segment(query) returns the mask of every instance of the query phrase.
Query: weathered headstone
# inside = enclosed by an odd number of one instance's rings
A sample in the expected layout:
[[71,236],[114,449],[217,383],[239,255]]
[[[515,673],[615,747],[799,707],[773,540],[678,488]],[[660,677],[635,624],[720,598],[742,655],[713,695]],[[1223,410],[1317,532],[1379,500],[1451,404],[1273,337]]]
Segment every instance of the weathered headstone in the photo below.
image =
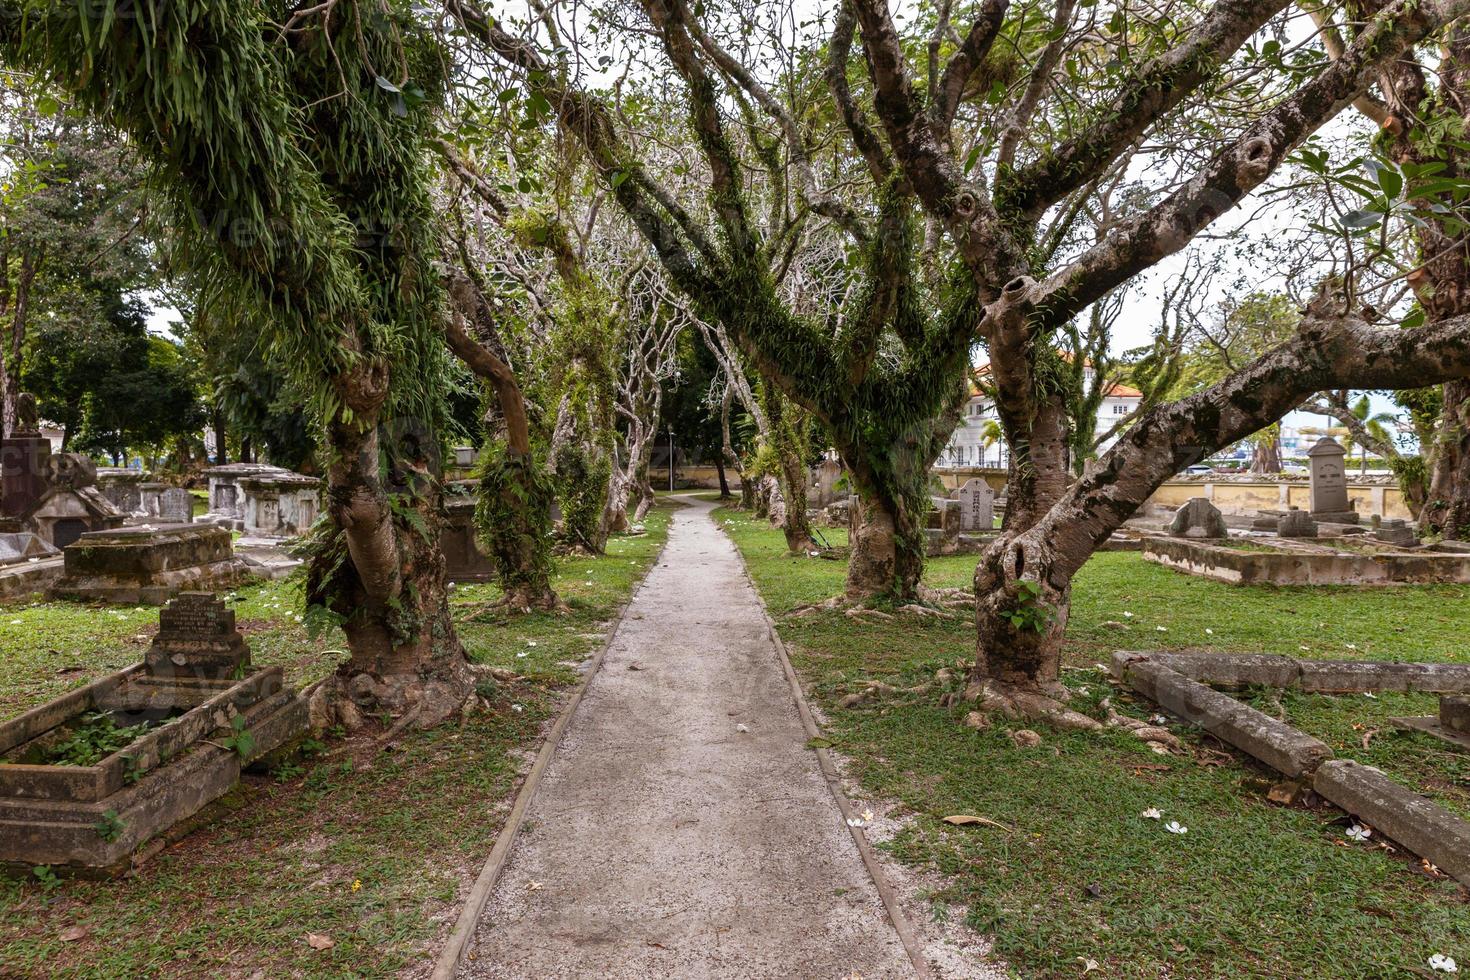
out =
[[1403,519],[1383,519],[1378,523],[1373,535],[1376,540],[1396,546],[1405,547],[1418,545],[1418,538],[1413,528]]
[[929,527],[941,530],[948,535],[958,534],[963,528],[963,506],[960,501],[939,497],[931,497],[931,510],[929,516]]
[[1228,528],[1220,511],[1206,497],[1196,497],[1189,500],[1177,510],[1169,527],[1169,534],[1180,537],[1205,538],[1222,538],[1228,536]]
[[161,522],[173,524],[193,522],[194,497],[188,490],[180,488],[170,488],[160,493],[158,501],[158,517]]
[[1442,726],[1456,732],[1470,734],[1470,697],[1462,695],[1442,695],[1440,701],[1439,719]]
[[1278,519],[1276,531],[1280,537],[1299,538],[1313,538],[1318,536],[1318,525],[1311,515],[1297,508],[1293,507]]
[[960,504],[960,527],[962,531],[992,530],[994,526],[994,492],[987,482],[978,478],[971,478],[959,489],[958,496]]
[[0,441],[0,516],[13,521],[24,521],[35,510],[46,490],[46,465],[51,453],[51,442],[39,432],[34,396],[22,392],[18,397],[16,426],[10,436]]
[[1344,462],[1347,451],[1331,437],[1324,437],[1306,452],[1309,459],[1309,479],[1312,516],[1318,520],[1339,523],[1357,523],[1358,517],[1349,500]]
[[235,677],[250,663],[250,649],[236,627],[235,613],[211,593],[185,591],[160,611],[160,628],[145,656],[147,671],[154,676],[192,677],[220,680]]

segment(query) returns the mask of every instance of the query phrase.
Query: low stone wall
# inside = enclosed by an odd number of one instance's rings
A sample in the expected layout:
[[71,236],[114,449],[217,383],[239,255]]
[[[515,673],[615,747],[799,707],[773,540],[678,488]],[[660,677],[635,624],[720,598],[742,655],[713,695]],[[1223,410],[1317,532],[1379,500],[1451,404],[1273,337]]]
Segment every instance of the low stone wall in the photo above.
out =
[[1470,582],[1470,555],[1400,552],[1372,554],[1319,550],[1248,551],[1230,548],[1216,541],[1156,535],[1145,536],[1142,549],[1144,558],[1194,575],[1234,584],[1311,585],[1390,585]]
[[1336,693],[1398,691],[1460,695],[1470,688],[1470,665],[1373,662],[1321,662],[1261,654],[1147,653],[1120,651],[1112,655],[1113,676],[1177,716],[1258,759],[1294,781],[1293,787],[1310,786],[1316,793],[1431,862],[1463,883],[1470,883],[1470,823],[1389,778],[1380,770],[1336,757],[1328,745],[1217,690],[1212,685],[1234,688],[1256,686]]
[[[1261,479],[1237,480],[1232,478],[1177,480],[1164,484],[1146,501],[1145,508],[1176,509],[1191,498],[1203,496],[1226,515],[1253,516],[1260,510],[1285,511],[1294,506],[1308,512],[1311,508],[1310,490],[1305,476],[1298,479],[1284,478],[1279,481]],[[1413,519],[1399,487],[1385,483],[1348,483],[1348,495],[1357,513],[1363,517],[1377,515],[1381,517]]]

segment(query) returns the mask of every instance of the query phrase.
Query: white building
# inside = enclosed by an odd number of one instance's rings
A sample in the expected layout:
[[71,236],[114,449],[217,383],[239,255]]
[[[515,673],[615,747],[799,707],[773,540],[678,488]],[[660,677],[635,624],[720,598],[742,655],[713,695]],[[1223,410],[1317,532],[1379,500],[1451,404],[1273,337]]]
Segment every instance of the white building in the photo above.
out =
[[[935,465],[945,467],[984,467],[1005,468],[1009,462],[1009,449],[1001,435],[998,416],[992,403],[977,387],[972,386],[971,395],[960,421]],[[1115,383],[1109,389],[1098,408],[1096,434],[1100,437],[1113,431],[1117,425],[1139,409],[1143,394],[1135,388]],[[1099,452],[1108,449],[1116,440],[1116,433],[1109,436],[1099,448]],[[1092,367],[1084,368],[1085,383],[1091,385]],[[989,367],[981,366],[979,373],[986,374]]]

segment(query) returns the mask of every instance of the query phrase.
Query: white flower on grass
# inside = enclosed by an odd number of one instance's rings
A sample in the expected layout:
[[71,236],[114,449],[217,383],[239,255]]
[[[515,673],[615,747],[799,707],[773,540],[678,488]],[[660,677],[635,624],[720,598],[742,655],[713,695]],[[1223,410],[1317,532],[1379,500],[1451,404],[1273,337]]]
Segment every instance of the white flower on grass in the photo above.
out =
[[516,654],[517,659],[522,659],[528,657],[528,653],[523,651]]
[[1432,971],[1448,973],[1458,973],[1458,966],[1456,962],[1452,957],[1442,954],[1435,954],[1428,958],[1428,965]]
[[1354,823],[1346,832],[1346,836],[1353,841],[1364,842],[1368,840],[1371,836],[1371,829]]
[[531,640],[527,640],[527,647],[534,647],[538,646],[537,641]]
[[512,710],[516,712],[522,712],[524,709],[523,705],[514,702],[511,706]]
[[1369,692],[1364,692],[1364,697],[1376,700],[1377,698],[1376,694]]
[[1306,645],[1299,645],[1299,650],[1304,651],[1309,651],[1310,648]]
[[1141,817],[1145,819],[1159,820],[1162,816],[1162,811],[1156,808],[1148,808],[1142,812]]
[[1357,645],[1353,643],[1346,643],[1345,645],[1346,649],[1353,650],[1357,650]]
[[1180,835],[1187,834],[1188,828],[1177,821],[1170,821],[1165,826],[1166,831],[1173,834]]
[[1124,611],[1122,614],[1124,618],[1133,618],[1134,614],[1130,611]]
[[1205,628],[1204,632],[1208,635],[1213,635],[1214,633],[1213,628]]
[[1161,632],[1168,632],[1168,628],[1164,626],[1160,625],[1155,627],[1156,631]]

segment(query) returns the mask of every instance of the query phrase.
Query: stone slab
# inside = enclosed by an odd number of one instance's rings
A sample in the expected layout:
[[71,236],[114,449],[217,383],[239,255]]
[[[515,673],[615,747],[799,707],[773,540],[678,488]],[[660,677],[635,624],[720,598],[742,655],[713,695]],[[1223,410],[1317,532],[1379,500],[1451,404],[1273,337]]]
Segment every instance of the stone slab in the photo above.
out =
[[1417,716],[1415,717],[1391,717],[1388,722],[1403,729],[1423,732],[1464,750],[1470,750],[1470,733],[1461,732],[1445,727],[1437,716]]
[[1456,695],[1442,696],[1440,700],[1439,719],[1441,724],[1445,727],[1458,732],[1470,734],[1470,697]]
[[1442,871],[1465,883],[1470,883],[1470,824],[1426,798],[1398,784],[1376,769],[1348,760],[1329,760],[1318,767],[1312,778],[1313,789],[1323,797],[1434,864]]
[[1334,754],[1326,744],[1199,682],[1190,679],[1153,660],[1135,660],[1124,664],[1124,674],[1129,684],[1170,712],[1202,728],[1291,778],[1300,778],[1311,773]]
[[1385,662],[1345,662],[1300,660],[1301,676],[1298,685],[1302,690],[1319,693],[1349,693],[1386,691],[1436,693],[1470,693],[1470,665]]

